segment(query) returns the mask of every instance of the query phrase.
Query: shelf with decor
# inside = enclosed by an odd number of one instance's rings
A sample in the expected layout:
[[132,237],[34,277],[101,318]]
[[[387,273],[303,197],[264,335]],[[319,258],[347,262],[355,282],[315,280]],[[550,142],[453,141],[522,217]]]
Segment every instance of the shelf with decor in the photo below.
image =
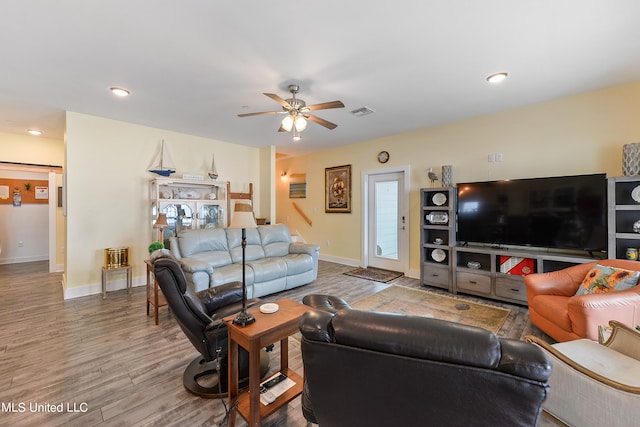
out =
[[227,223],[227,199],[226,195],[227,181],[221,181],[178,179],[170,177],[166,178],[154,178],[150,183],[151,216],[153,224],[159,212],[166,214],[168,226],[164,231],[165,240],[168,235],[175,235],[183,228],[198,228],[225,227]]
[[608,220],[609,224],[608,241],[608,248],[609,258],[616,259],[625,259],[627,250],[630,248],[640,250],[640,176],[625,176],[621,177],[608,178]]
[[437,188],[421,189],[420,193],[421,201],[420,206],[421,228],[421,285],[435,286],[452,291],[452,250],[455,245],[455,214],[456,188],[450,187],[448,188]]
[[454,291],[518,304],[527,304],[524,276],[534,273],[556,271],[577,264],[593,261],[595,258],[567,253],[552,253],[547,250],[525,249],[510,247],[476,246],[471,245],[453,247],[454,277]]

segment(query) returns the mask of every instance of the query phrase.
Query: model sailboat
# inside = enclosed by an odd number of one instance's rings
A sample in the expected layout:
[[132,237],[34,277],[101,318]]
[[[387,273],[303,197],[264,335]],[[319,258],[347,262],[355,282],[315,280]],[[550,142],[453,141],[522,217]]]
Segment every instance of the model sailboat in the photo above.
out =
[[212,154],[212,158],[211,167],[208,173],[208,175],[212,180],[216,180],[218,177],[218,173],[215,164],[214,156]]
[[162,140],[162,145],[161,150],[154,159],[152,168],[148,171],[166,177],[171,176],[169,175],[176,172],[175,168],[168,155],[165,148],[164,140]]

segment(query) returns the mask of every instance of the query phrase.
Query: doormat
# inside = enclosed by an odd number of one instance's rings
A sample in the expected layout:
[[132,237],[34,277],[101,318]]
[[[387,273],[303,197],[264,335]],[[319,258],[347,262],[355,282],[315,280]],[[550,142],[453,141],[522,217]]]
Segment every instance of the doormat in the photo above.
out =
[[360,267],[350,271],[343,273],[346,275],[352,276],[375,281],[385,283],[389,282],[399,277],[403,276],[403,273],[371,267],[363,268]]
[[354,309],[429,317],[483,328],[497,334],[510,313],[510,309],[475,302],[460,298],[396,285],[392,285],[385,289],[351,304]]

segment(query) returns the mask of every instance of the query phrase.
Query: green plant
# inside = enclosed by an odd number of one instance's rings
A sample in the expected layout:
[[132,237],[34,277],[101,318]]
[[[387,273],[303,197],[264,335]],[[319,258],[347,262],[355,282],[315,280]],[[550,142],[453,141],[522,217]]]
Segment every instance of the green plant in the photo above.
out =
[[163,243],[158,241],[154,241],[149,245],[148,250],[150,254],[155,251],[160,249],[164,249],[164,245]]

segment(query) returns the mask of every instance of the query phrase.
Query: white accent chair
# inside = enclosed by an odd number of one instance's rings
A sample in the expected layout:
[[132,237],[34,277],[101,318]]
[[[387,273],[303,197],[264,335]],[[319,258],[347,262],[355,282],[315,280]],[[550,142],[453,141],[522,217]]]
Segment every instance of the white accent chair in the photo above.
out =
[[534,336],[527,336],[526,340],[540,346],[551,359],[553,369],[549,380],[550,392],[543,406],[544,412],[553,419],[567,425],[584,427],[613,425],[618,426],[637,426],[640,419],[640,333],[632,328],[617,321],[609,321],[612,331],[608,340],[603,345],[588,339],[582,339],[553,344],[549,344]]

